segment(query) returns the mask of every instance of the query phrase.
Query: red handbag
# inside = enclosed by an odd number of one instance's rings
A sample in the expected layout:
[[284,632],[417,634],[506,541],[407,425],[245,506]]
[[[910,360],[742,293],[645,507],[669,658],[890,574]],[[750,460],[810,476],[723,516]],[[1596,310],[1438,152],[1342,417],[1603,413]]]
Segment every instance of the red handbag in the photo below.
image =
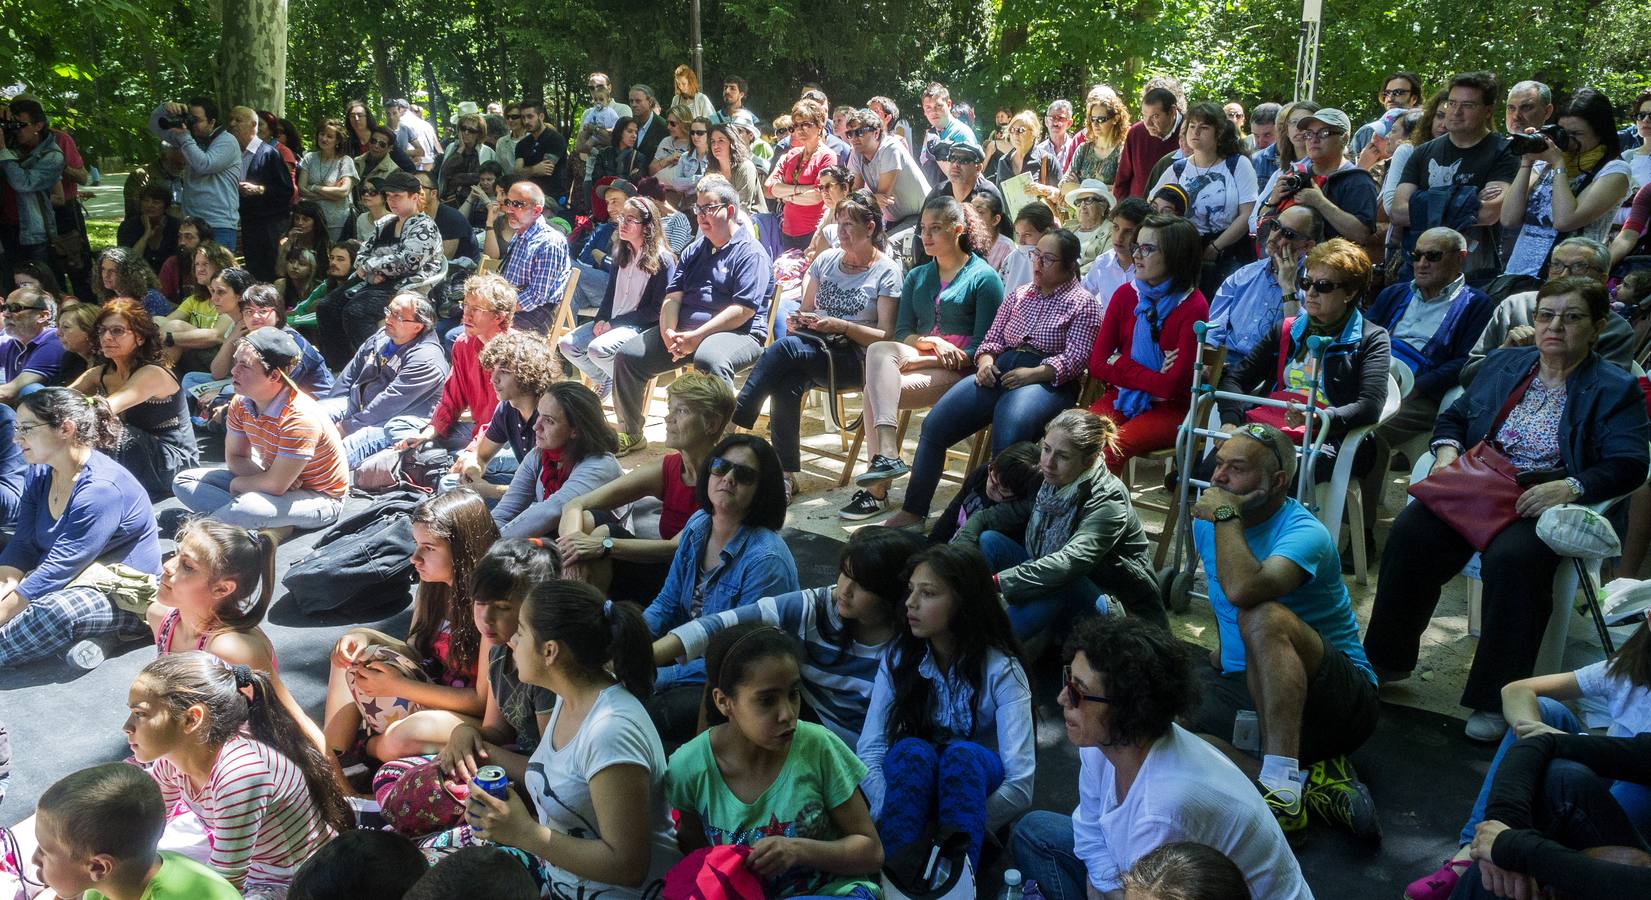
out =
[[1520,518],[1515,505],[1525,489],[1517,483],[1518,471],[1496,444],[1494,438],[1503,422],[1524,395],[1535,373],[1534,369],[1510,394],[1482,440],[1464,452],[1452,463],[1410,486],[1408,493],[1456,531],[1481,553],[1499,533]]

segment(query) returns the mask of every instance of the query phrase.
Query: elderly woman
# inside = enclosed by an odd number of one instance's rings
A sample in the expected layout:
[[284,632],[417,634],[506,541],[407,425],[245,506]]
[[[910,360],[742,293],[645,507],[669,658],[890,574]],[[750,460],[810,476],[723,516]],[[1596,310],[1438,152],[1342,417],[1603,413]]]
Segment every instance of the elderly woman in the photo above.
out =
[[989,180],[1001,187],[1003,182],[1020,174],[1029,174],[1038,185],[1053,185],[1060,173],[1054,159],[1037,146],[1042,136],[1042,126],[1037,115],[1029,110],[1024,110],[1012,117],[1007,126],[1008,150],[994,156],[984,172]]
[[[563,577],[588,581],[613,597],[645,603],[654,600],[663,586],[679,544],[681,532],[698,507],[695,491],[698,477],[710,453],[727,428],[736,403],[730,388],[720,378],[692,371],[674,380],[668,387],[665,421],[667,451],[659,465],[643,465],[570,501],[563,507],[556,544],[563,563]],[[641,527],[624,513],[628,505],[647,498],[656,498],[662,503],[656,526]]]
[[[1117,201],[1111,191],[1102,181],[1091,179],[1068,191],[1064,197],[1066,204],[1077,211],[1077,221],[1067,223],[1076,226],[1071,229],[1078,238],[1082,247],[1079,263],[1080,271],[1086,276],[1095,260],[1112,245],[1111,236],[1112,228],[1111,213]],[[1103,304],[1111,298],[1096,298]]]
[[326,232],[331,242],[350,236],[344,233],[349,223],[354,188],[359,176],[355,161],[347,151],[345,127],[338,120],[328,118],[317,126],[315,149],[304,155],[299,164],[297,179],[298,197],[302,200],[316,202],[322,213]]
[[1602,242],[1606,239],[1615,215],[1633,184],[1628,160],[1623,160],[1615,128],[1615,114],[1609,98],[1592,88],[1581,88],[1557,113],[1556,121],[1569,138],[1563,150],[1548,135],[1537,135],[1544,149],[1523,155],[1520,169],[1508,188],[1501,209],[1501,226],[1518,235],[1508,260],[1505,273],[1539,276],[1547,266],[1548,257],[1562,235],[1588,237]]
[[781,224],[782,246],[786,249],[805,249],[827,209],[825,195],[818,185],[819,175],[824,168],[837,165],[837,155],[823,141],[826,113],[822,105],[812,100],[799,100],[791,110],[791,146],[775,163],[765,185],[767,197],[784,202]]
[[[1568,277],[1547,282],[1536,295],[1536,346],[1497,350],[1488,357],[1464,395],[1440,415],[1434,431],[1435,473],[1453,464],[1462,453],[1482,441],[1495,440],[1526,486],[1514,508],[1518,518],[1496,535],[1482,552],[1481,571],[1484,584],[1482,632],[1461,702],[1473,711],[1466,726],[1470,738],[1499,740],[1508,725],[1500,713],[1502,686],[1531,675],[1553,604],[1550,586],[1560,558],[1536,534],[1537,517],[1547,509],[1566,503],[1596,503],[1626,494],[1645,483],[1648,468],[1646,403],[1633,375],[1603,362],[1593,349],[1610,309],[1604,286],[1594,280]],[[1438,602],[1441,587],[1467,563],[1475,547],[1423,502],[1409,503],[1390,530],[1364,648],[1383,681],[1402,680],[1416,667],[1420,639]],[[1489,516],[1508,512],[1486,509]]]
[[423,195],[419,181],[412,174],[397,171],[382,179],[383,195],[390,214],[375,222],[373,235],[364,242],[356,261],[356,272],[365,284],[328,296],[317,306],[318,336],[328,360],[349,360],[362,343],[379,328],[390,300],[407,287],[439,278],[447,270],[441,236],[435,223],[423,210]]
[[1032,254],[1033,281],[1008,293],[973,356],[974,375],[955,383],[935,405],[923,426],[903,509],[885,523],[892,528],[925,520],[949,447],[991,424],[994,456],[1016,442],[1037,438],[1048,421],[1075,404],[1082,384],[1085,363],[1100,325],[1099,305],[1081,286],[1078,269],[1080,243],[1071,232],[1058,228],[1041,237]]
[[1090,409],[1113,420],[1119,427],[1117,448],[1107,450],[1107,463],[1114,473],[1120,472],[1128,458],[1175,445],[1177,430],[1190,405],[1190,391],[1198,353],[1194,324],[1208,318],[1208,303],[1197,287],[1202,242],[1191,222],[1155,213],[1143,221],[1133,248],[1134,275],[1109,302],[1090,356],[1090,375],[1108,387]]
[[198,451],[190,419],[187,394],[164,358],[161,335],[150,315],[133,301],[118,298],[105,304],[94,322],[95,341],[94,364],[69,387],[88,397],[103,397],[125,425],[114,448],[115,460],[128,469],[156,502],[172,495],[172,480],[177,473],[198,464]]
[[[1299,282],[1305,296],[1302,306],[1306,315],[1287,318],[1259,341],[1247,357],[1223,371],[1219,390],[1303,402],[1315,380],[1331,426],[1314,471],[1317,482],[1329,481],[1341,443],[1350,429],[1376,423],[1386,400],[1391,349],[1388,331],[1364,318],[1359,308],[1368,295],[1373,266],[1361,247],[1339,237],[1314,247],[1305,258],[1306,276]],[[1263,405],[1246,411],[1238,400],[1221,400],[1219,406],[1223,430],[1231,432],[1247,420],[1271,423],[1300,440],[1302,415]],[[1307,352],[1307,340],[1318,335],[1332,340],[1316,373]],[[1354,462],[1354,476],[1364,473],[1370,462],[1369,444]]]
[[752,429],[765,403],[768,407],[770,436],[785,475],[787,498],[797,494],[797,475],[800,471],[800,417],[802,398],[814,386],[839,391],[862,386],[866,347],[891,339],[904,276],[900,262],[884,253],[882,214],[873,196],[863,189],[840,201],[836,211],[837,239],[832,247],[819,254],[805,272],[801,305],[787,324],[787,335],[764,350],[740,393],[732,421],[739,427]]
[[458,121],[458,137],[445,148],[437,178],[438,194],[444,201],[456,206],[468,196],[471,188],[479,184],[481,165],[497,159],[494,149],[486,144],[487,127],[482,115],[472,113],[461,116]]
[[1125,137],[1130,127],[1130,116],[1121,98],[1113,89],[1105,85],[1098,85],[1089,92],[1086,102],[1086,118],[1083,144],[1079,147],[1062,179],[1062,187],[1075,186],[1089,179],[1099,180],[1110,187],[1114,183]]
[[1167,627],[1167,619],[1154,578],[1148,540],[1123,483],[1104,466],[1103,452],[1116,441],[1116,425],[1085,410],[1067,409],[1050,420],[1038,448],[1042,483],[1034,494],[991,506],[967,520],[955,541],[977,545],[995,574],[1017,637],[1023,641],[1064,632],[1059,622],[1094,608],[1103,592],[1120,601],[1130,614]]

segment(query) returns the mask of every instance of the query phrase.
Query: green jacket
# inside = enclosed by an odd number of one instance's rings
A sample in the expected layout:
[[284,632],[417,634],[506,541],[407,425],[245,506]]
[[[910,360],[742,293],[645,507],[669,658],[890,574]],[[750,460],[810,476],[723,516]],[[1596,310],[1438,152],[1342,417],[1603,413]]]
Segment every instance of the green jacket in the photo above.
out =
[[978,255],[972,253],[945,290],[941,292],[938,265],[932,260],[911,270],[905,277],[897,315],[895,339],[902,342],[913,336],[927,336],[934,332],[938,293],[939,335],[968,336],[969,340],[961,348],[972,356],[991,326],[1004,297],[1003,282],[988,262]]

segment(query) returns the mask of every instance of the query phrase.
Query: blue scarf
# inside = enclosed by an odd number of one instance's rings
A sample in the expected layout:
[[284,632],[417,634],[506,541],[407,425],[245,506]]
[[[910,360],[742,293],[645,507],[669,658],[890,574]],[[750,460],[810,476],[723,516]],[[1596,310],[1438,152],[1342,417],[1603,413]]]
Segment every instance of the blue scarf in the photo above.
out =
[[[1164,354],[1154,334],[1180,302],[1190,294],[1190,290],[1175,293],[1172,279],[1167,279],[1156,287],[1147,284],[1133,276],[1130,283],[1138,297],[1130,353],[1130,357],[1139,364],[1153,371],[1161,370],[1164,359]],[[1121,388],[1113,409],[1129,420],[1149,408],[1152,398],[1145,391]]]

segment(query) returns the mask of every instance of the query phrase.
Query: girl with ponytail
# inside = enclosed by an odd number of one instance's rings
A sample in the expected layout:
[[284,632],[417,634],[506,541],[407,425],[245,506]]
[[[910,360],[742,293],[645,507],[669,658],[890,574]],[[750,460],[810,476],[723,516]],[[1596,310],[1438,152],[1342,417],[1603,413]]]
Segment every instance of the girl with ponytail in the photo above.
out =
[[212,654],[194,650],[162,656],[142,670],[129,691],[129,715],[123,728],[134,756],[159,784],[166,807],[173,812],[168,829],[177,829],[180,807],[196,816],[208,839],[200,843],[201,861],[209,864],[249,898],[283,898],[296,868],[337,833],[352,827],[352,814],[326,760],[277,698],[270,676],[242,664],[228,666]]
[[531,812],[516,793],[501,801],[472,786],[465,814],[473,837],[517,848],[544,861],[549,896],[599,896],[616,898],[652,896],[677,854],[664,783],[666,763],[662,744],[639,698],[650,695],[654,673],[649,630],[635,607],[606,600],[595,588],[580,582],[553,579],[537,585],[528,595],[509,643],[522,681],[550,690],[557,697],[544,738],[532,756],[522,786],[534,805]]

